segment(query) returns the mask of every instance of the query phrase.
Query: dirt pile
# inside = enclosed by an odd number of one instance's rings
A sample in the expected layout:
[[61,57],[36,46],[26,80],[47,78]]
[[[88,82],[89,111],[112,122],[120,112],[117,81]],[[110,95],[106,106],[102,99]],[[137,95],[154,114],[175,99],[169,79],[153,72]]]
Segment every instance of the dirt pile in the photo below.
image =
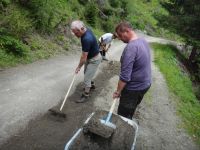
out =
[[[135,129],[121,118],[120,116],[113,114],[112,117],[111,122],[116,125],[116,127],[115,131],[112,136],[108,139],[102,137],[98,135],[96,135],[87,131],[87,128],[84,127],[84,129],[78,137],[79,138],[76,138],[73,144],[70,148],[70,150],[80,149],[95,150],[93,149],[98,150],[102,149],[107,150],[130,150],[132,146],[134,139],[135,133]],[[109,112],[105,111],[97,110],[94,115],[91,119],[90,121],[97,121],[106,117],[108,113]]]

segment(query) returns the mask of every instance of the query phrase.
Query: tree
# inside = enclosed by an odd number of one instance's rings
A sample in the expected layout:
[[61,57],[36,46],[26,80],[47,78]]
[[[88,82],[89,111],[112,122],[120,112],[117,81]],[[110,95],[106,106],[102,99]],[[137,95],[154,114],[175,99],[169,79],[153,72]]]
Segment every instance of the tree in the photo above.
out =
[[192,49],[190,55],[187,60],[187,63],[194,73],[199,81],[200,81],[200,18],[200,1],[198,0],[168,0],[167,2],[163,2],[162,5],[168,10],[170,15],[166,16],[159,16],[158,18],[160,21],[160,25],[165,27],[181,35],[185,39],[185,43],[192,46]]

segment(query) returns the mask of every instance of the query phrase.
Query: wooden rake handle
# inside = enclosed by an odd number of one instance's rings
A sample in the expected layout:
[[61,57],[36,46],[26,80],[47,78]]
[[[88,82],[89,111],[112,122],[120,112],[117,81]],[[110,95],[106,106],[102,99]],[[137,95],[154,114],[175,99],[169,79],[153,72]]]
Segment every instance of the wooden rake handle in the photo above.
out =
[[62,104],[60,108],[60,111],[62,111],[64,105],[68,96],[74,82],[77,74],[74,74],[72,81],[66,95],[65,96],[65,97]]

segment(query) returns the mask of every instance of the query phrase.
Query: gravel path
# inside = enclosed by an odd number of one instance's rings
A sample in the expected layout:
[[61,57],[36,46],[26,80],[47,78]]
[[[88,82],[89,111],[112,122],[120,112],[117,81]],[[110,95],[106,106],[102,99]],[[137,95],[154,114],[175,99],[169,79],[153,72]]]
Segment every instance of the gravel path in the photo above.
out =
[[[62,120],[55,118],[49,114],[47,110],[60,102],[64,96],[73,74],[72,71],[77,64],[78,54],[67,56],[61,56],[47,60],[37,62],[29,65],[9,69],[0,72],[0,92],[1,102],[0,109],[2,110],[0,116],[0,150],[13,150],[17,149],[24,150],[57,150],[64,149],[65,144],[79,127],[81,127],[84,121],[90,113],[98,109],[108,110],[112,101],[112,94],[117,85],[119,66],[119,60],[124,44],[117,41],[113,45],[110,50],[108,56],[110,60],[114,60],[114,62],[103,62],[101,65],[96,78],[97,89],[93,91],[88,102],[81,104],[77,104],[73,101],[80,97],[82,89],[82,75],[79,76],[63,111],[67,114],[67,120]],[[178,150],[196,150],[200,149],[185,132],[182,128],[179,128],[181,121],[176,114],[176,109],[174,101],[175,97],[170,95],[164,78],[152,61],[153,84],[150,90],[145,97],[138,110],[138,115],[136,117],[139,123],[139,134],[137,140],[136,149],[149,150],[167,149]],[[149,42],[154,38],[149,39],[145,36]],[[115,110],[116,113],[117,106]]]

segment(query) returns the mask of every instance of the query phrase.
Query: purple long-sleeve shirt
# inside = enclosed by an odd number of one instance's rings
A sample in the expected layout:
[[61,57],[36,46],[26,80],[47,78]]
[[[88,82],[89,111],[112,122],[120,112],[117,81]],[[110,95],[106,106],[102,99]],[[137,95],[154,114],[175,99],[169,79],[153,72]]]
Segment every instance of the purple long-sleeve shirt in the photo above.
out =
[[142,90],[150,86],[151,84],[151,63],[150,52],[150,48],[148,44],[144,39],[140,38],[139,38],[128,43],[123,52],[121,58],[121,65],[120,80],[127,83],[125,87],[128,90]]

